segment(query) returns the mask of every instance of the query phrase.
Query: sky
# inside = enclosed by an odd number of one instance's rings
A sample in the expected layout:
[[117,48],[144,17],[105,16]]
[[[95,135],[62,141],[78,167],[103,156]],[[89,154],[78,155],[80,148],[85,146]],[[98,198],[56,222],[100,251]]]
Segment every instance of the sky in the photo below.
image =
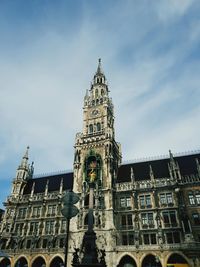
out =
[[9,0],[0,0],[0,149],[0,208],[11,190],[11,183],[27,146],[30,146],[29,156],[30,162],[34,160],[35,174],[48,173],[72,169],[73,165],[74,142],[76,133],[82,131],[82,114],[83,100],[86,90],[90,88],[90,84],[97,67],[98,58],[102,58],[102,66],[108,82],[115,109],[115,126],[116,140],[121,143],[123,160],[128,160],[168,154],[169,148],[175,153],[199,150],[200,120],[200,0],[194,0],[94,0]]

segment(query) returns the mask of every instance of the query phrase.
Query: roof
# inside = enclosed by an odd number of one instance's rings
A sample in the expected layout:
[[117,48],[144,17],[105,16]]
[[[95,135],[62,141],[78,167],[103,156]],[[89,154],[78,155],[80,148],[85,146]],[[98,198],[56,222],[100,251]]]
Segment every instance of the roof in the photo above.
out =
[[[133,169],[134,177],[136,181],[142,180],[146,180],[150,179],[150,165],[151,165],[154,175],[155,178],[165,178],[170,176],[168,168],[168,163],[170,163],[170,158],[168,157],[169,158],[165,158],[154,160],[147,160],[139,162],[136,162],[124,164],[121,165],[118,172],[117,182],[121,183],[123,182],[127,182],[131,181],[131,168]],[[177,162],[179,166],[181,175],[183,176],[187,175],[196,174],[197,172],[197,167],[195,159],[198,159],[200,163],[200,153],[195,153],[197,154],[179,156],[175,156],[174,158],[175,162]]]
[[41,193],[45,191],[45,188],[48,180],[48,192],[59,191],[61,181],[63,178],[63,190],[72,189],[73,185],[73,174],[72,172],[68,172],[68,173],[57,174],[52,175],[48,175],[44,177],[30,179],[27,183],[24,190],[24,194],[30,194],[33,184],[35,182],[34,193]]
[[[134,177],[136,181],[142,180],[146,180],[150,179],[150,165],[151,165],[153,172],[155,178],[165,178],[170,177],[168,166],[170,162],[170,158],[166,156],[165,158],[155,159],[155,158],[147,160],[148,159],[143,159],[142,161],[138,161],[134,162],[124,163],[119,167],[117,179],[117,183],[130,182],[131,180],[131,168],[133,171]],[[26,185],[24,190],[24,194],[30,194],[34,182],[35,184],[34,193],[40,193],[44,192],[48,180],[48,192],[59,191],[61,181],[63,178],[63,190],[72,189],[73,185],[73,171],[64,171],[59,173],[41,175],[41,176],[38,175],[28,181]],[[182,176],[190,175],[193,174],[197,174],[197,170],[196,159],[198,159],[200,164],[200,152],[198,151],[197,153],[175,156],[174,157],[175,162],[177,162],[180,168],[180,172]]]

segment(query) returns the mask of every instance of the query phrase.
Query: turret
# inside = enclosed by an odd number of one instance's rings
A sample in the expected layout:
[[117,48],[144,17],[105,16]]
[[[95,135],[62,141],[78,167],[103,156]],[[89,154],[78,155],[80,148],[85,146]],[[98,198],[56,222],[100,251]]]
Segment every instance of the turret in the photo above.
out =
[[12,195],[16,197],[23,193],[23,189],[28,179],[32,178],[34,169],[33,166],[33,161],[31,166],[29,165],[28,160],[29,159],[28,156],[29,146],[28,146],[23,157],[22,158],[20,165],[18,167],[16,172],[16,176],[13,181],[12,194]]

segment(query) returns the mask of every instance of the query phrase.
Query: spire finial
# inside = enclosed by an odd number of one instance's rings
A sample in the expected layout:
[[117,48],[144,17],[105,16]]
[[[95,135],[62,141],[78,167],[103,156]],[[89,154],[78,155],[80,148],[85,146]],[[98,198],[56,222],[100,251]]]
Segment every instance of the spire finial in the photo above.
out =
[[28,158],[28,152],[30,147],[28,145],[25,153],[24,158]]
[[21,163],[19,167],[19,168],[23,168],[28,167],[28,161],[29,157],[28,156],[29,146],[27,146],[26,150],[23,157],[21,161]]
[[99,73],[103,74],[101,63],[101,58],[98,59],[98,64],[97,73]]

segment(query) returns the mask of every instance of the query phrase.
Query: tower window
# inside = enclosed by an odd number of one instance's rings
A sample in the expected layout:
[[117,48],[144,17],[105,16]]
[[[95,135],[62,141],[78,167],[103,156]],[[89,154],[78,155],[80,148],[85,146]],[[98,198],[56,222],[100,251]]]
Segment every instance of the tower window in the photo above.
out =
[[97,126],[97,130],[98,132],[101,131],[101,125],[98,121]]
[[91,123],[89,126],[89,134],[93,133],[93,125]]

